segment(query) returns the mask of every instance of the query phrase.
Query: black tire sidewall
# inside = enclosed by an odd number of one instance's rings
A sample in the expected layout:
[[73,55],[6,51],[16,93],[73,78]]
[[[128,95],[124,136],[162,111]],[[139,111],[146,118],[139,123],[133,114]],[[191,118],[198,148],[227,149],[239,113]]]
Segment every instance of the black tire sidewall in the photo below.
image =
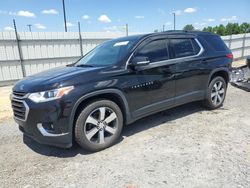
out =
[[[75,137],[76,141],[80,146],[86,150],[91,151],[98,151],[106,148],[109,147],[115,143],[118,139],[121,133],[123,126],[123,116],[121,110],[117,104],[109,100],[98,100],[92,102],[85,107],[79,115],[76,122],[75,129]],[[117,130],[116,132],[111,139],[103,144],[95,144],[89,141],[84,133],[85,125],[86,120],[91,112],[100,107],[107,107],[111,109],[115,112],[117,116],[118,124]]]

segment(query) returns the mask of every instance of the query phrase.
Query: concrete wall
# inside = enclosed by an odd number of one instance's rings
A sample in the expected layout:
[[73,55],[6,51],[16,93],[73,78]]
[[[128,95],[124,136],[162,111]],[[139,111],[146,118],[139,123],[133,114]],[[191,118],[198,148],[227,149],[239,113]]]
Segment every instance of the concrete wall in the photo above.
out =
[[[61,32],[19,32],[18,35],[19,40],[20,52],[19,53],[15,32],[0,32],[0,81],[5,81],[17,80],[23,77],[21,62],[23,63],[25,68],[26,76],[48,69],[59,66],[63,65],[68,64],[77,60],[81,55],[80,41],[78,32],[67,32],[69,33]],[[97,45],[105,41],[113,38],[120,37],[126,35],[123,33],[81,33],[82,41],[82,50],[84,54],[91,50]]]
[[[0,83],[5,83],[23,78],[23,72],[20,64],[23,63],[26,76],[48,69],[59,66],[71,63],[77,60],[81,55],[81,51],[79,33],[77,32],[67,32],[69,33],[61,32],[18,32],[18,39],[20,50],[18,50],[18,44],[16,39],[15,32],[0,32]],[[250,33],[246,34],[236,35],[222,37],[233,53],[235,58],[239,59],[250,55]],[[82,43],[82,52],[85,54],[99,44],[110,39],[124,36],[126,33],[81,33]]]
[[222,38],[227,45],[232,51],[235,59],[241,59],[246,57],[250,55],[250,33],[245,33],[247,34],[242,34],[227,36],[223,36]]

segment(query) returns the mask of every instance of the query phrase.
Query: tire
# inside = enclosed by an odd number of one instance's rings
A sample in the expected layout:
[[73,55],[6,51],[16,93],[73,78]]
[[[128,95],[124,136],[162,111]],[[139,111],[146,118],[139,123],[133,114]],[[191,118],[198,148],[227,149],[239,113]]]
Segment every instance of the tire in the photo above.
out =
[[75,128],[75,139],[78,144],[85,150],[93,152],[99,151],[109,147],[113,145],[119,139],[123,126],[123,115],[119,106],[115,103],[109,100],[98,100],[90,103],[82,110],[78,117],[76,121]]
[[219,108],[224,105],[223,104],[226,96],[227,86],[227,84],[224,78],[218,76],[214,78],[213,78],[208,87],[207,91],[206,98],[204,101],[204,103],[205,107],[211,110],[213,110]]

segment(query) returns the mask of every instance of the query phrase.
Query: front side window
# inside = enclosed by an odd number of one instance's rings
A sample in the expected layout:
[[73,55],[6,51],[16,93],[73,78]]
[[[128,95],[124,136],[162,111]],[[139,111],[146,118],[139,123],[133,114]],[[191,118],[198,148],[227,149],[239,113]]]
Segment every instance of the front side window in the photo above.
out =
[[151,63],[165,60],[169,59],[169,57],[166,44],[166,40],[157,40],[149,43],[144,46],[137,52],[135,56],[137,57],[140,56],[147,57]]
[[76,63],[75,66],[106,66],[113,65],[119,62],[125,58],[129,53],[130,49],[137,43],[137,40],[126,40],[122,39],[124,40],[112,40],[104,43],[98,46],[94,49],[91,51]]
[[197,43],[192,39],[170,39],[170,47],[173,52],[174,52],[175,56],[175,58],[187,57],[189,56],[196,55],[199,51],[200,49]]

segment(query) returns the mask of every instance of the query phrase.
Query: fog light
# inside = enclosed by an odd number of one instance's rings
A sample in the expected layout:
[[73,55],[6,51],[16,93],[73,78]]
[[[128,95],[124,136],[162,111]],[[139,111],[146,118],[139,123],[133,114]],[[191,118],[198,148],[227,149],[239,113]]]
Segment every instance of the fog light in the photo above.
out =
[[42,135],[48,137],[52,137],[63,136],[68,134],[70,133],[66,133],[56,134],[54,133],[55,129],[54,131],[54,127],[52,123],[38,123],[37,126],[38,129]]
[[48,132],[53,133],[55,131],[54,128],[53,123],[42,123],[43,128]]

